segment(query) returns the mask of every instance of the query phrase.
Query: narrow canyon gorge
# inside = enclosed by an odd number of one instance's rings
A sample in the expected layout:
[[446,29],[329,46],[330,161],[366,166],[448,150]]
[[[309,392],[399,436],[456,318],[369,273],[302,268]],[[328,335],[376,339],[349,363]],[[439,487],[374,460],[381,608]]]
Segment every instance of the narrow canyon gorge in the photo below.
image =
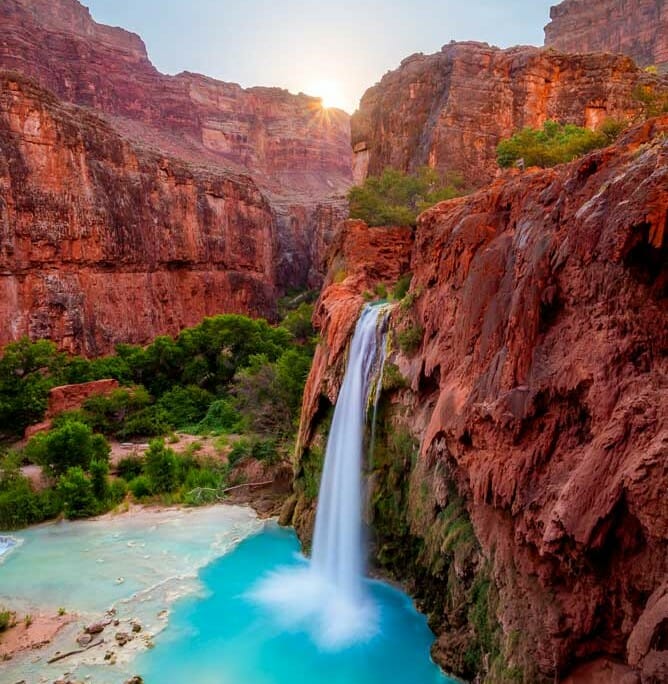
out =
[[[354,114],[323,106],[319,98],[274,87],[243,87],[191,72],[167,75],[155,68],[139,35],[98,23],[78,0],[1,0],[0,5],[0,346],[48,340],[86,366],[90,377],[47,387],[39,381],[63,370],[37,361],[0,382],[0,415],[21,393],[25,378],[44,394],[43,424],[32,405],[17,409],[28,435],[58,427],[64,409],[85,421],[89,399],[127,401],[107,408],[99,430],[112,429],[117,452],[130,438],[146,440],[121,500],[142,500],[129,483],[152,495],[142,463],[150,437],[179,441],[178,430],[199,429],[208,454],[228,460],[215,488],[202,478],[160,494],[191,505],[184,493],[215,491],[208,503],[253,501],[253,486],[273,488],[271,513],[295,530],[305,552],[311,550],[327,441],[360,316],[377,302],[387,308],[364,329],[378,367],[353,394],[363,404],[364,516],[372,575],[403,587],[429,621],[432,659],[446,674],[484,684],[665,684],[668,680],[668,17],[667,0],[566,0],[552,8],[543,46],[498,47],[475,41],[449,42],[434,54],[412,54],[365,91]],[[414,177],[425,170],[466,193],[422,210],[421,197],[411,199],[415,225],[369,225],[351,212],[353,192],[389,170]],[[541,168],[518,159],[501,165],[498,145],[524,129],[541,129],[554,121],[593,136],[608,127],[615,135],[593,150]],[[122,422],[135,408],[153,421],[145,432],[124,432]],[[170,403],[188,403],[182,425],[168,422]],[[7,443],[7,455],[29,453],[27,442]],[[234,456],[244,474],[229,487]],[[231,317],[201,322],[222,313],[242,314],[255,320]],[[125,342],[139,347],[105,359]],[[0,425],[2,446],[11,426]]]

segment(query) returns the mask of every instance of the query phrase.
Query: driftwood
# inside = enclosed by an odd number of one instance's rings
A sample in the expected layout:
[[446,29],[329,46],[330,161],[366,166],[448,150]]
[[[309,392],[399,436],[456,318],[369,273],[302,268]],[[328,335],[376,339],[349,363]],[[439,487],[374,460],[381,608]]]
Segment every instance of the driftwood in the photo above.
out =
[[74,655],[80,654],[90,649],[98,646],[104,643],[104,639],[100,639],[99,641],[92,643],[85,647],[62,654],[57,655],[47,661],[48,665],[59,661]]
[[224,501],[224,495],[235,490],[246,487],[254,487],[267,486],[273,484],[273,480],[245,483],[228,487],[222,490],[213,488],[201,487],[195,488],[188,493],[199,498],[203,492],[212,492],[215,494],[215,498],[219,501]]

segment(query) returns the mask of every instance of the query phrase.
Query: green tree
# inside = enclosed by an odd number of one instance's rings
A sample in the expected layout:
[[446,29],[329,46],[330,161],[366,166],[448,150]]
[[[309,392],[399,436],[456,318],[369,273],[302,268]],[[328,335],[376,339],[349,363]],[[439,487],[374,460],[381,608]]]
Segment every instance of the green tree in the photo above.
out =
[[108,477],[109,471],[108,461],[101,459],[93,459],[90,464],[90,479],[94,496],[100,502],[105,502],[109,497],[110,490]]
[[81,467],[69,467],[66,472],[59,478],[57,490],[63,504],[63,511],[66,517],[70,519],[88,517],[97,513],[98,505],[94,495],[92,484]]
[[53,476],[59,476],[66,472],[70,467],[79,466],[85,470],[89,468],[90,464],[93,459],[108,461],[110,449],[106,440],[101,434],[94,434],[92,430],[88,425],[75,421],[69,421],[47,433],[39,434],[32,438],[26,448],[27,455],[35,461],[46,467]]
[[162,440],[157,439],[150,442],[149,448],[146,453],[144,467],[144,473],[149,480],[152,493],[158,494],[170,492],[176,488],[177,484],[177,480],[176,476],[177,466],[176,456],[173,450],[166,447]]
[[42,419],[47,405],[48,392],[53,386],[57,385],[62,378],[65,356],[57,352],[55,344],[46,340],[32,342],[26,337],[6,346],[0,361],[0,423],[1,429],[13,434],[21,434],[25,427]]

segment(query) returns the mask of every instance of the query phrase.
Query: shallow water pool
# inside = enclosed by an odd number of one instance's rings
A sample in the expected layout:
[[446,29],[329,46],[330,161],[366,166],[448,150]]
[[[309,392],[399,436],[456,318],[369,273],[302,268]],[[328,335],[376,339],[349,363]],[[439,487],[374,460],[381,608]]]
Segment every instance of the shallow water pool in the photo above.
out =
[[256,600],[254,588],[266,573],[277,568],[303,570],[305,562],[299,553],[299,545],[294,532],[269,524],[260,533],[248,538],[231,552],[203,569],[200,578],[206,589],[206,595],[184,599],[177,604],[165,631],[154,649],[141,655],[135,667],[148,684],[181,684],[188,681],[203,684],[445,684],[451,681],[430,661],[429,650],[433,637],[424,617],[417,612],[408,596],[384,583],[369,580],[368,586],[378,612],[377,632],[369,640],[337,650],[321,648],[306,625],[300,624],[292,629],[286,628],[286,621],[269,607]]

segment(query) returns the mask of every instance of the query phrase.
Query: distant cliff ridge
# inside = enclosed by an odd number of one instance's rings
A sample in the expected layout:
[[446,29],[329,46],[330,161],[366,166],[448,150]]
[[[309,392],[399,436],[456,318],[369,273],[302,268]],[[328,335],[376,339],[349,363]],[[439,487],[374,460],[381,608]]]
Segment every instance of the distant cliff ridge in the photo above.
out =
[[550,10],[551,21],[545,28],[545,45],[566,52],[604,52],[629,55],[641,66],[657,65],[662,71],[668,72],[668,2],[664,0],[598,0],[594,2],[587,0],[566,0]]
[[403,60],[399,68],[386,74],[379,83],[366,91],[351,121],[355,181],[360,182],[367,174],[376,175],[388,166],[411,172],[424,165],[461,174],[469,184],[478,187],[490,182],[497,173],[496,148],[500,140],[527,126],[540,126],[549,119],[595,128],[607,118],[633,118],[641,110],[633,94],[638,83],[649,78],[628,57],[608,55],[568,55],[541,48],[519,47],[503,50],[482,43],[466,42],[446,44],[439,53],[428,55],[417,54]]
[[161,333],[174,333],[207,315],[230,311],[273,317],[278,297],[290,288],[320,287],[324,271],[324,256],[335,226],[347,214],[346,192],[352,181],[348,114],[322,108],[319,99],[274,88],[244,88],[196,74],[163,75],[150,63],[141,37],[127,31],[97,24],[77,0],[4,0],[0,6],[0,309],[7,324],[0,329],[0,346],[20,336],[49,337],[65,348],[89,354],[108,352],[117,341],[146,342]]

